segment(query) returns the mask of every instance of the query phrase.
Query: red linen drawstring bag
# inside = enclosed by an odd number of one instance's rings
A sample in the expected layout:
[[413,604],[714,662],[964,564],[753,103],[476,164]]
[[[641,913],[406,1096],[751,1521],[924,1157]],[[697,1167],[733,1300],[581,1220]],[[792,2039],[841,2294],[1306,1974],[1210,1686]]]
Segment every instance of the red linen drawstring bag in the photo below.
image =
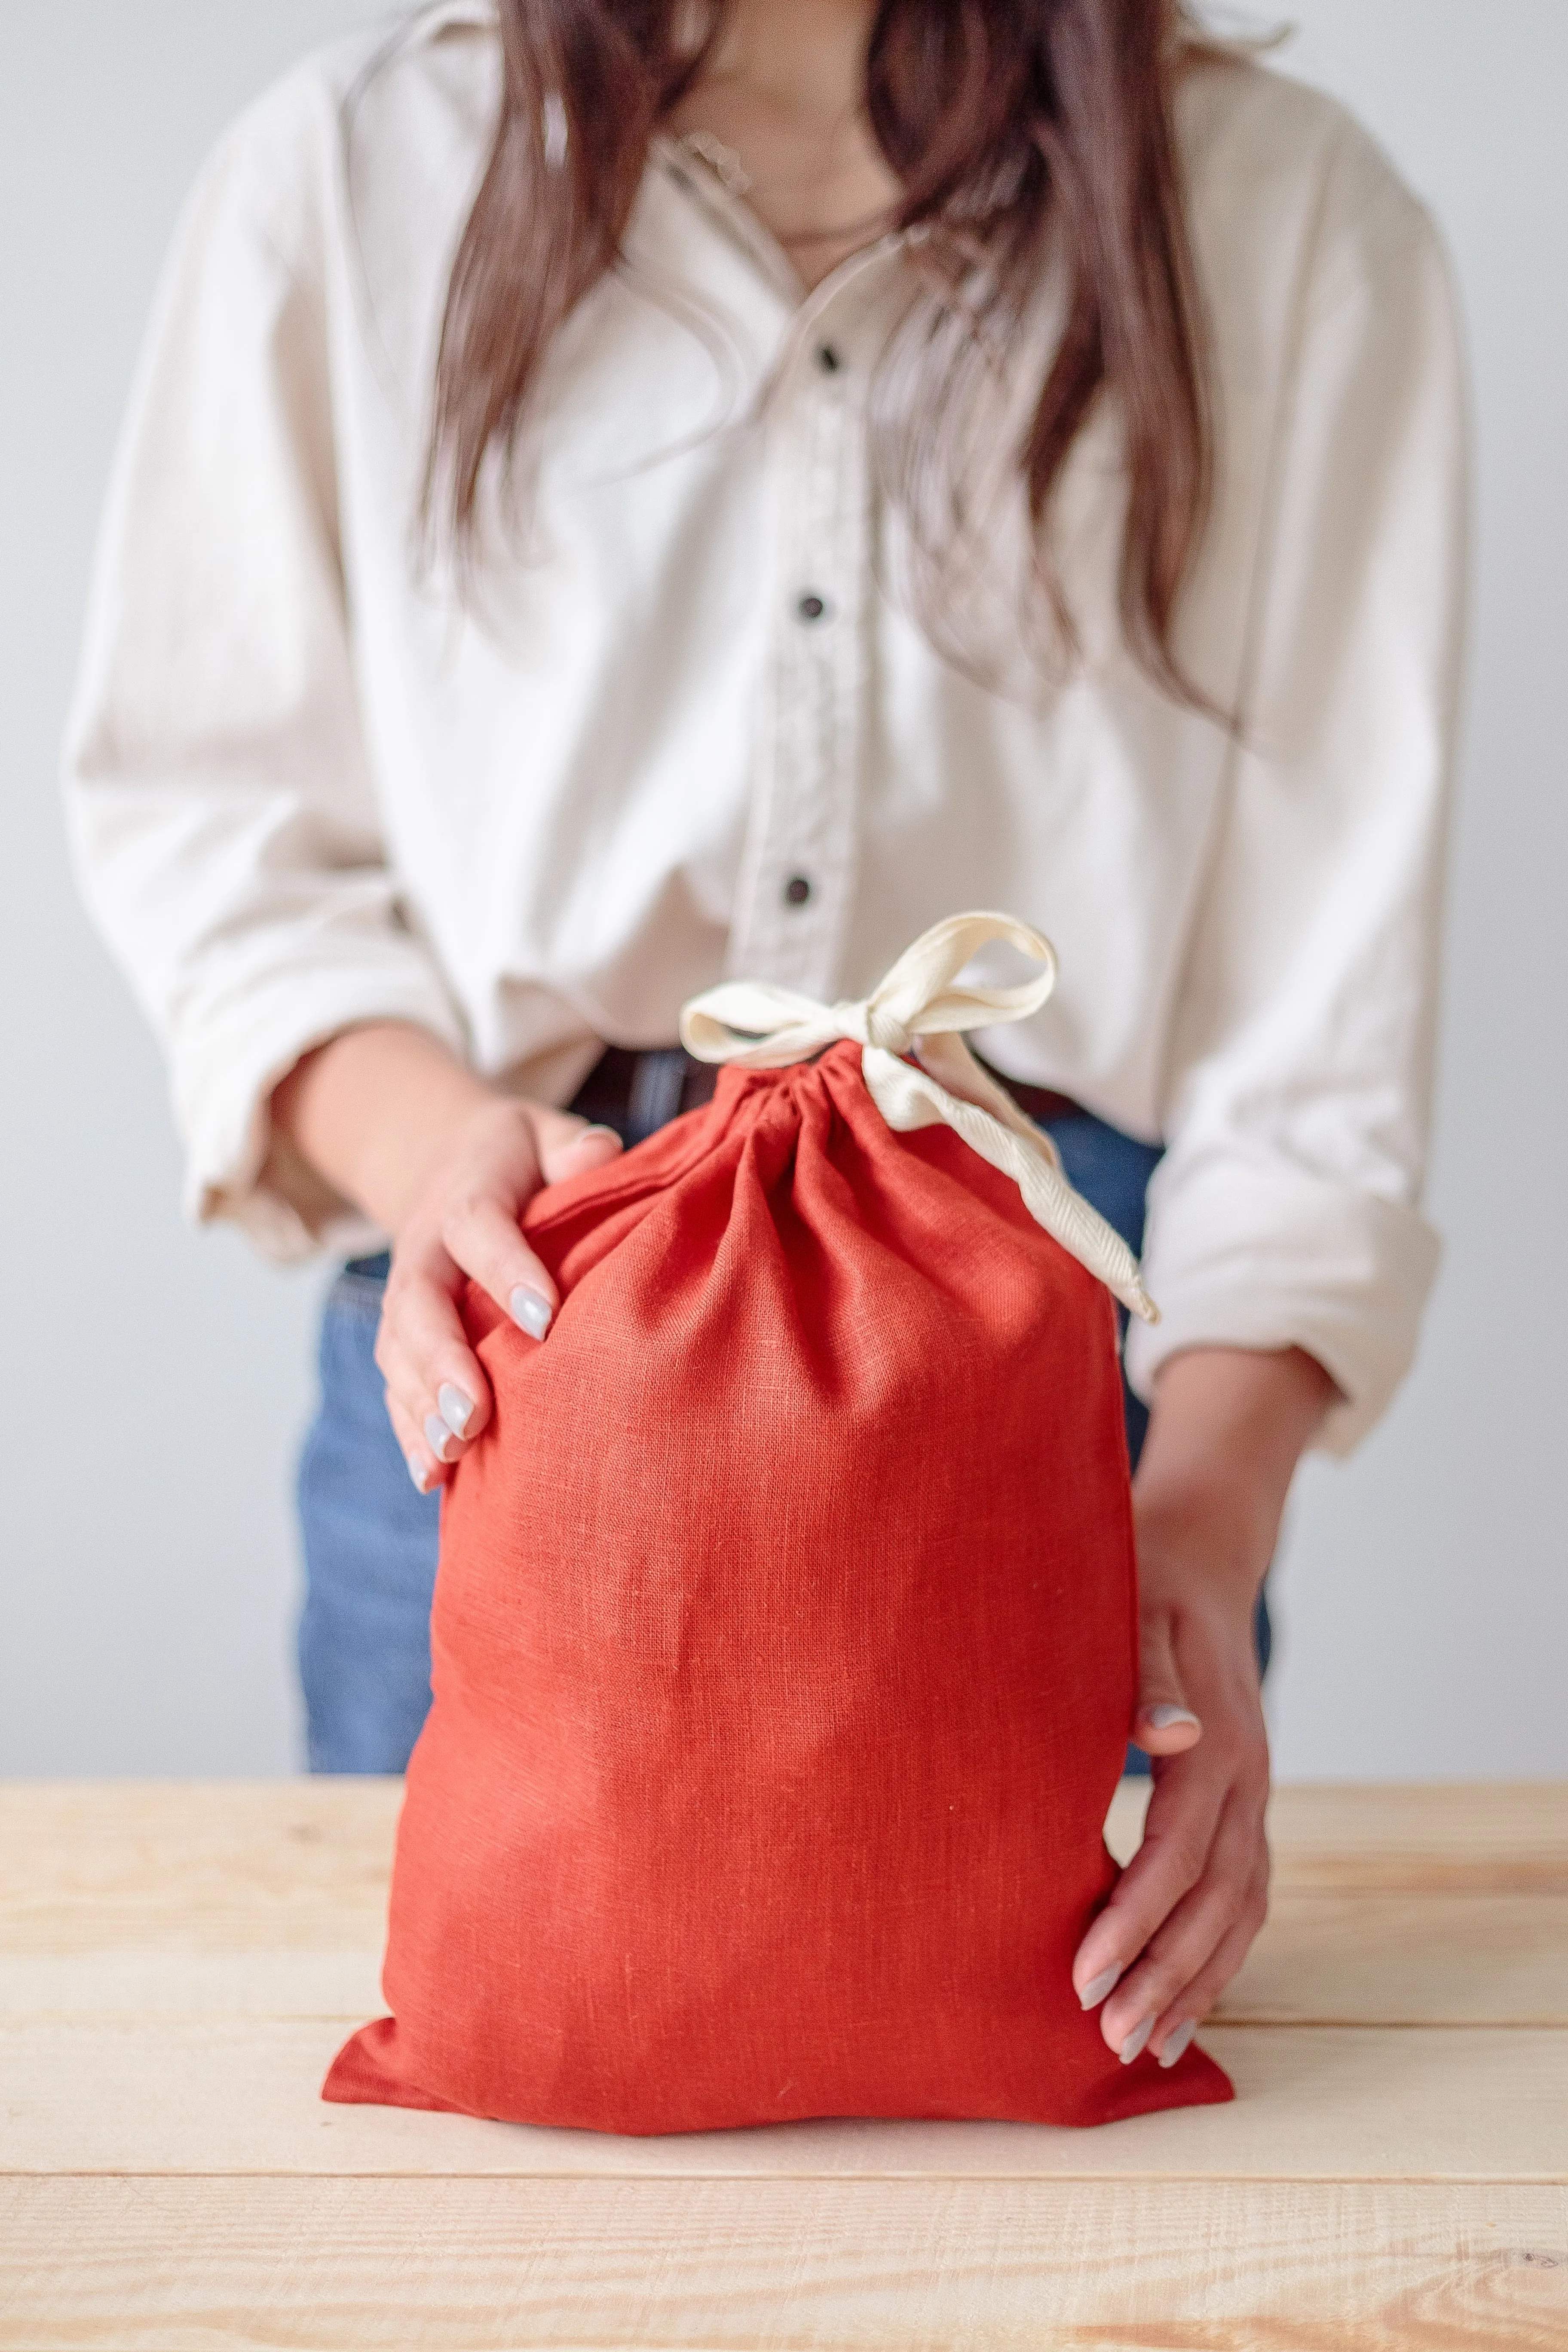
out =
[[[973,1058],[959,1032],[1033,1012],[1055,979],[1049,944],[1010,917],[972,913],[934,926],[864,1003],[825,1006],[763,984],[725,983],[687,1006],[681,1034],[692,1053],[726,1064],[713,1098],[613,1162],[537,1194],[522,1223],[563,1297],[551,1335],[533,1342],[472,1286],[464,1309],[497,1406],[447,1496],[432,1626],[434,1706],[411,1762],[396,1847],[384,1990],[393,2015],[358,2032],[332,2064],[323,2095],[622,2133],[670,2133],[822,2116],[992,2118],[1081,2125],[1232,2095],[1225,2074],[1194,2048],[1169,2070],[1113,2056],[1069,1980],[1076,1947],[1117,1876],[1101,1838],[1135,1700],[1135,1571],[1112,1293],[1151,1315],[1132,1255],[1063,1179],[1051,1144]],[[1013,989],[958,985],[968,960],[999,940],[1039,961],[1040,974]]]

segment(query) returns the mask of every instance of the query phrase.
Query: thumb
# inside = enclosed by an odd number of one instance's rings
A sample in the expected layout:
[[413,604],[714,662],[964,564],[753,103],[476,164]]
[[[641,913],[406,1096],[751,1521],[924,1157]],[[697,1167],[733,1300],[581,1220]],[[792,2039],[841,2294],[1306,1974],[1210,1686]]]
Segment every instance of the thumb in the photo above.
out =
[[1146,1616],[1141,1628],[1140,1693],[1132,1727],[1134,1742],[1146,1753],[1157,1756],[1176,1755],[1193,1748],[1203,1735],[1201,1719],[1187,1705],[1172,1643],[1171,1616],[1163,1611]]
[[546,1185],[606,1164],[625,1150],[619,1136],[611,1127],[591,1124],[576,1115],[552,1110],[535,1112],[533,1121],[541,1175]]

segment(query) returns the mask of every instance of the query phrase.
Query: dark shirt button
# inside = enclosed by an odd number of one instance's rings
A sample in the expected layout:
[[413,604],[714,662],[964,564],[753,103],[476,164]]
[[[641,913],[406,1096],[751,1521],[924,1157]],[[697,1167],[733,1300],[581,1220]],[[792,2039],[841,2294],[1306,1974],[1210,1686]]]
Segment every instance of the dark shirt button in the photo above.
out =
[[796,612],[799,618],[806,623],[814,623],[824,617],[827,609],[826,601],[821,595],[815,593],[808,593],[801,595],[797,600]]
[[816,354],[816,363],[821,372],[827,375],[838,373],[844,363],[841,355],[831,343],[823,343],[817,347]]
[[797,875],[790,878],[785,887],[784,896],[788,904],[797,906],[805,904],[811,895],[811,884],[805,877]]

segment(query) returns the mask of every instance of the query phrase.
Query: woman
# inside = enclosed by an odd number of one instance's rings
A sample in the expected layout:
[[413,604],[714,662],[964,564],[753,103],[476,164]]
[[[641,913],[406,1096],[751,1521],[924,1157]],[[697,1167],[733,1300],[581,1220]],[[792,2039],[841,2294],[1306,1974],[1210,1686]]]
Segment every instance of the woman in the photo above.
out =
[[273,1255],[348,1255],[323,1332],[323,1404],[301,1475],[309,1585],[300,1644],[317,1769],[399,1769],[424,1713],[437,1485],[486,1424],[491,1400],[453,1303],[471,1274],[537,1338],[559,1302],[516,1222],[534,1189],[608,1156],[698,1096],[674,1039],[680,1003],[727,972],[858,996],[931,920],[964,906],[1005,906],[1058,942],[1065,984],[1045,1015],[994,1036],[995,1065],[1065,1146],[1070,1173],[1138,1241],[1164,1319],[1129,1339],[1129,1381],[1152,1414],[1136,1478],[1143,1662],[1135,1737],[1155,1761],[1147,1843],[1078,1952],[1073,1980],[1115,2050],[1175,2061],[1265,1916],[1268,1759],[1251,1621],[1295,1464],[1310,1443],[1345,1451],[1377,1417],[1409,1360],[1436,1248],[1417,1209],[1426,1122],[1438,871],[1457,650],[1461,409],[1449,295],[1430,226],[1365,139],[1330,103],[1202,40],[1160,0],[455,1],[382,46],[310,61],[230,132],[193,197],[166,279],[111,499],[68,772],[86,889],[168,1044],[196,1215],[235,1217]]

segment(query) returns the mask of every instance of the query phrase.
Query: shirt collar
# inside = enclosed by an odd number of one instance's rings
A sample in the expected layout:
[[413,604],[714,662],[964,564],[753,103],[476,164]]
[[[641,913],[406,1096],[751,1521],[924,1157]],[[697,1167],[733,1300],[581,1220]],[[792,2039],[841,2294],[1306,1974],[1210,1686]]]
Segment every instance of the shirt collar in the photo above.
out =
[[494,0],[440,0],[440,4],[427,8],[414,21],[415,29],[426,37],[436,37],[445,31],[465,27],[494,28],[498,20]]
[[892,232],[851,254],[813,289],[806,290],[785,253],[750,205],[726,186],[714,168],[679,139],[658,131],[650,143],[649,168],[661,170],[745,251],[750,258],[805,325],[852,281],[868,275],[880,275],[881,265],[904,253],[912,239],[910,231]]

